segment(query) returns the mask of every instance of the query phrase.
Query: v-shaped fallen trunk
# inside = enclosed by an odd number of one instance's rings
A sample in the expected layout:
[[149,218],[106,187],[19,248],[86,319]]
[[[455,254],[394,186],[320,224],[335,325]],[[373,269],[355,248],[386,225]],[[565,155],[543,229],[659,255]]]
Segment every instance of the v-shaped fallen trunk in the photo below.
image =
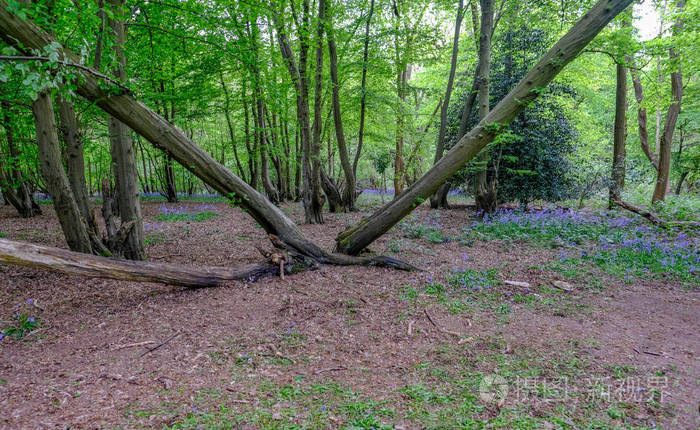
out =
[[[130,127],[157,147],[165,151],[202,180],[246,210],[269,233],[277,234],[283,242],[302,254],[322,263],[343,264],[383,265],[412,270],[410,265],[385,257],[352,257],[387,231],[437,190],[440,185],[462,167],[501,132],[538,94],[617,14],[630,4],[633,0],[601,0],[548,52],[525,78],[467,135],[415,184],[372,216],[340,234],[337,240],[337,249],[349,255],[334,254],[324,250],[306,238],[291,219],[262,195],[188,139],[181,130],[167,121],[129,94],[111,94],[101,88],[96,73],[84,66],[76,69],[83,76],[77,87],[78,93]],[[40,50],[56,41],[34,24],[11,13],[5,0],[0,0],[0,37],[21,51]],[[70,62],[79,63],[77,56],[63,47],[60,54]]]

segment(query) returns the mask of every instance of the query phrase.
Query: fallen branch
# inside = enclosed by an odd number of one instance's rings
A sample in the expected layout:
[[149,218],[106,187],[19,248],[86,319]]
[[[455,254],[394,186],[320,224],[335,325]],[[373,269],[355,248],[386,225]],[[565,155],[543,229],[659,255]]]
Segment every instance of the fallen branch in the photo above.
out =
[[136,347],[148,345],[155,343],[154,341],[144,341],[142,342],[134,343],[122,345],[117,345],[117,346],[112,349],[114,350],[119,350],[134,347]]
[[322,374],[327,372],[340,371],[348,369],[344,366],[339,366],[337,367],[328,368],[324,369],[320,369],[313,372],[316,375]]
[[433,319],[426,308],[424,311],[430,323],[437,328],[440,332],[458,337],[462,337],[462,334],[457,332],[445,329],[438,325]]
[[687,226],[696,227],[700,226],[700,222],[688,221],[666,221],[662,219],[650,212],[642,208],[638,207],[626,202],[619,200],[613,200],[615,204],[621,207],[637,214],[650,221],[653,225],[668,226]]

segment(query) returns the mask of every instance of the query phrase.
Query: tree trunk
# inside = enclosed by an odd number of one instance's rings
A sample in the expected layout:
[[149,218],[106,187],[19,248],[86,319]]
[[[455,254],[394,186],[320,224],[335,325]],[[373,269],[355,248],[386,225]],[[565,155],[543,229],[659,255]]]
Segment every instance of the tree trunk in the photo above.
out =
[[[339,152],[339,156],[345,179],[345,184],[343,190],[343,204],[346,211],[355,211],[355,201],[356,197],[355,188],[355,179],[346,144],[340,107],[338,74],[337,63],[337,51],[333,28],[332,20],[327,16],[327,39],[329,54],[329,65],[332,89],[332,107],[336,138]],[[331,0],[319,0],[320,4],[318,8],[325,9],[325,15],[328,15],[328,5],[326,2]]]
[[363,64],[361,84],[360,116],[360,120],[358,138],[358,145],[353,164],[353,176],[357,178],[357,168],[363,146],[365,122],[366,100],[366,83],[368,63],[369,47],[369,42],[370,24],[374,9],[375,0],[370,0],[370,8],[366,22],[363,55]]
[[[129,127],[114,117],[109,117],[108,124],[112,157],[115,169],[118,202],[120,219],[122,224],[133,221],[134,225],[130,230],[120,249],[114,251],[128,259],[141,260],[145,259],[143,224],[139,196],[136,154]],[[114,52],[117,60],[117,64],[114,74],[115,78],[122,83],[126,83],[126,58],[123,51],[125,40],[125,33],[124,22],[120,19],[109,19],[109,25],[115,37]],[[124,0],[108,0],[118,15],[123,14]]]
[[[14,141],[14,128],[9,114],[10,104],[6,101],[2,101],[2,125],[5,130],[5,134],[11,159],[6,163],[10,168],[10,178],[7,177],[0,166],[0,185],[3,196],[7,202],[13,206],[23,218],[30,218],[42,214],[41,209],[34,200],[27,180],[22,173],[19,167],[19,153]],[[0,152],[0,162],[2,155]]]
[[621,200],[621,193],[624,187],[625,181],[625,160],[626,154],[625,141],[626,137],[627,77],[627,72],[626,67],[622,64],[617,64],[616,71],[617,78],[614,129],[614,137],[613,160],[611,176],[611,183],[609,191],[609,210],[615,206],[615,201]]
[[[225,196],[233,200],[250,214],[267,232],[277,234],[281,240],[305,255],[317,258],[321,261],[329,262],[342,258],[328,253],[306,238],[299,229],[294,221],[290,219],[278,208],[270,203],[266,198],[219,163],[194,143],[179,129],[128,93],[106,92],[91,71],[77,69],[77,73],[81,78],[76,84],[76,92],[126,124],[152,143],[155,147],[168,152],[183,166]],[[56,40],[29,21],[21,18],[8,11],[7,0],[0,0],[0,37],[8,43],[25,53],[31,53],[30,49],[42,49]],[[60,45],[58,55],[75,64],[80,62],[77,56]]]
[[294,180],[295,188],[295,201],[302,201],[301,181],[302,152],[300,148],[300,130],[298,124],[295,131],[295,182]]
[[92,208],[89,201],[87,191],[87,186],[85,180],[83,147],[76,116],[72,103],[57,95],[57,100],[60,125],[60,130],[66,150],[66,165],[68,172],[68,177],[70,186],[81,214],[86,221],[89,228],[96,232],[98,231],[97,225]]
[[[493,24],[494,0],[481,0],[481,19],[479,45],[479,87],[478,91],[479,109],[479,121],[483,120],[488,115],[490,108],[490,91],[489,87],[490,73],[491,37]],[[474,179],[474,193],[477,210],[486,213],[494,213],[496,206],[496,176],[489,178],[489,165],[490,157],[487,148],[478,155],[479,168]]]
[[[439,130],[434,163],[436,163],[442,158],[444,151],[445,138],[447,129],[447,115],[455,77],[459,48],[460,29],[464,14],[464,0],[459,0],[457,12],[453,42],[451,62],[447,86],[445,93],[445,97],[440,112],[440,126]],[[446,191],[443,195],[439,190],[430,199],[430,204],[432,208],[447,208]]]
[[343,212],[344,207],[343,200],[338,190],[337,185],[332,178],[327,175],[323,169],[321,171],[322,186],[325,194],[328,200],[329,210],[330,212],[335,213]]
[[101,252],[96,245],[96,241],[91,238],[72,191],[63,167],[54,114],[53,104],[48,92],[42,92],[32,104],[39,152],[40,167],[47,187],[52,199],[55,211],[70,249],[74,251],[86,253]]
[[659,165],[658,156],[654,153],[650,147],[649,142],[647,124],[647,112],[645,107],[643,107],[644,93],[640,78],[634,70],[630,68],[630,72],[632,77],[635,95],[638,105],[637,117],[638,119],[638,131],[640,143],[643,151],[655,169],[658,171]]
[[244,126],[245,142],[248,153],[248,164],[250,181],[248,182],[252,188],[257,189],[258,181],[257,161],[256,163],[257,154],[254,149],[255,144],[251,148],[250,137],[250,117],[248,105],[247,89],[245,84],[246,80],[244,77],[241,92],[242,90],[241,96],[244,115]]
[[[652,204],[660,201],[664,201],[669,186],[672,142],[675,126],[680,112],[683,92],[681,65],[677,64],[678,69],[671,74],[671,104],[667,110],[666,120],[659,147],[659,165],[656,183],[652,198]],[[681,17],[679,16],[673,26],[673,35],[678,36],[682,28],[683,23]],[[678,55],[673,46],[669,50],[669,56],[672,63],[679,63],[678,59]],[[676,5],[678,12],[682,12],[684,5],[684,0],[679,0]]]
[[261,176],[263,184],[263,187],[269,199],[273,204],[277,204],[280,201],[278,192],[271,180],[269,175],[268,152],[269,143],[267,139],[264,117],[264,109],[262,100],[258,97],[258,93],[255,98],[256,115],[254,111],[254,119],[256,122],[256,138],[259,143],[261,164]]
[[451,176],[468,162],[503,130],[503,125],[509,123],[537,97],[539,89],[548,85],[565,66],[618,14],[630,4],[633,0],[601,0],[579,20],[559,42],[546,53],[534,67],[478,125],[459,140],[453,148],[419,180],[413,184],[400,196],[357,224],[340,233],[336,240],[336,249],[347,254],[357,254],[402,219],[433,193]]
[[[240,175],[243,180],[247,182],[244,170],[239,157],[236,144],[232,122],[230,116],[230,96],[226,85],[223,77],[223,73],[220,69],[219,74],[221,86],[223,90],[225,98],[224,111],[226,118],[230,141],[234,154],[235,161]],[[224,152],[222,148],[222,154]]]
[[[273,13],[274,21],[277,31],[277,36],[282,56],[288,69],[295,88],[297,104],[297,116],[300,128],[300,136],[302,152],[303,199],[305,214],[305,222],[309,224],[323,224],[323,216],[322,212],[323,202],[320,184],[321,180],[320,173],[321,166],[320,153],[320,141],[312,140],[310,124],[308,76],[306,71],[309,44],[308,37],[310,27],[309,20],[309,0],[303,0],[302,4],[303,8],[302,24],[299,29],[300,50],[298,67],[294,57],[288,37],[277,13]],[[320,45],[323,41],[319,38],[316,43]],[[317,31],[322,32],[322,24],[318,24],[321,28]]]

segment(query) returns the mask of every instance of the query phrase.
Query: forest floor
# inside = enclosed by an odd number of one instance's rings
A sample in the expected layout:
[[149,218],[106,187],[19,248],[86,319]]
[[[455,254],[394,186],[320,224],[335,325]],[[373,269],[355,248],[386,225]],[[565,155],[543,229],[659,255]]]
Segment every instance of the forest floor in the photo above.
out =
[[[374,253],[398,256],[425,269],[411,273],[382,268],[329,266],[280,279],[273,276],[249,283],[231,282],[223,287],[204,289],[83,278],[0,264],[0,330],[34,321],[38,326],[0,339],[0,428],[396,428],[697,428],[700,393],[700,291],[697,238],[660,232],[633,218],[561,211],[507,212],[484,223],[465,207],[432,212],[425,206],[371,246]],[[143,203],[149,259],[191,266],[210,265],[224,266],[261,259],[254,245],[267,244],[266,234],[245,213],[224,203],[185,201],[178,205],[149,201]],[[22,220],[8,207],[0,207],[0,237],[66,247],[51,207],[44,204],[44,216]],[[337,233],[370,212],[375,200],[366,200],[358,214],[327,214],[324,226],[301,225],[305,233],[330,250]],[[304,215],[298,203],[283,207],[294,220]]]

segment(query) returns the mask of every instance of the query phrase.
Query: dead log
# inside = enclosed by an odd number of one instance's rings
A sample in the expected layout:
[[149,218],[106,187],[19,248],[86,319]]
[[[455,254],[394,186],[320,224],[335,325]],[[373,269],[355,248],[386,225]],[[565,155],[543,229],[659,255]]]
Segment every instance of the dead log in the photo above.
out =
[[662,219],[650,212],[642,208],[638,207],[626,202],[619,200],[613,200],[615,204],[621,207],[637,214],[650,221],[652,224],[660,226],[667,226],[671,227],[676,226],[685,226],[696,227],[700,226],[700,222],[690,221],[666,221]]
[[0,238],[0,263],[50,270],[67,274],[90,277],[142,282],[152,282],[191,287],[211,287],[220,285],[227,281],[255,279],[267,275],[278,274],[279,265],[271,265],[267,261],[256,263],[238,265],[231,268],[205,267],[190,268],[175,264],[115,259],[74,252],[63,249],[24,243]]

